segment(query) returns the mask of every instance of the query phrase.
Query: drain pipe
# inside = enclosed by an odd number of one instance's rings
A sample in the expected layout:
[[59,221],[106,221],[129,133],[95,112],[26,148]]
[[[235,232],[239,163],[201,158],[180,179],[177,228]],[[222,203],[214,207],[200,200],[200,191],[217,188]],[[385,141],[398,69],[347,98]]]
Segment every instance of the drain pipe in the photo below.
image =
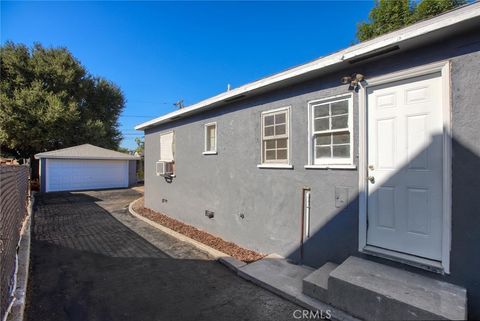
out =
[[303,262],[304,256],[304,239],[309,238],[310,212],[310,193],[311,189],[306,187],[302,188],[301,215],[301,226],[300,249],[300,262]]

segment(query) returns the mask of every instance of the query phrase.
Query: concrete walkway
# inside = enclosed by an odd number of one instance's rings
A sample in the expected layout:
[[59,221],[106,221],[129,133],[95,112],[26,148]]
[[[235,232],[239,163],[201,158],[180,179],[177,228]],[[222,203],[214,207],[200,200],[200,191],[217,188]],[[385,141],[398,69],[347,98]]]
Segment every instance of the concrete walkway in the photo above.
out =
[[127,212],[127,205],[141,195],[136,190],[110,190],[105,191],[66,193],[54,193],[38,195],[33,219],[32,256],[28,303],[26,312],[28,320],[207,320],[294,320],[293,312],[301,308],[240,278],[228,269],[190,245],[179,241],[136,219]]

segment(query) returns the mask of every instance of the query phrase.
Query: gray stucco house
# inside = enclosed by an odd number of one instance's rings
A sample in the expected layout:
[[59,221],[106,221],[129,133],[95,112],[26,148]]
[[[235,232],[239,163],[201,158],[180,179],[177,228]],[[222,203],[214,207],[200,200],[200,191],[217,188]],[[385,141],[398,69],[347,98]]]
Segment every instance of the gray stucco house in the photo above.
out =
[[328,262],[341,264],[351,255],[464,287],[467,291],[469,317],[480,319],[480,3],[475,3],[437,17],[353,46],[305,64],[242,86],[139,125],[136,129],[145,130],[145,206],[173,217],[243,246],[265,253],[278,253],[294,261],[317,268]]
[[133,185],[137,183],[136,164],[140,157],[123,153],[116,151],[103,148],[89,144],[85,144],[77,146],[39,153],[35,155],[35,158],[40,160],[39,164],[40,182],[40,191],[45,192],[100,189],[115,188],[125,188]]

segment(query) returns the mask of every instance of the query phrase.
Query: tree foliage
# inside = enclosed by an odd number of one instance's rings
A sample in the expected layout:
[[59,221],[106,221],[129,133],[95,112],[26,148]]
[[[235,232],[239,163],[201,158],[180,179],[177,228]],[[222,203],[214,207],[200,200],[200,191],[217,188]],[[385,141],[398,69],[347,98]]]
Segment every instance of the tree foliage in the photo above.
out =
[[137,146],[134,151],[140,155],[144,155],[145,144],[144,137],[140,138],[141,137],[137,137],[136,136],[135,141],[137,145]]
[[17,157],[27,158],[38,152],[63,148],[85,143],[89,143],[107,148],[117,148],[122,138],[119,128],[118,118],[124,107],[125,99],[119,87],[104,78],[92,76],[66,48],[46,48],[36,43],[31,49],[24,45],[8,42],[0,48],[1,79],[0,84],[0,147],[3,154],[11,154]]
[[357,25],[357,39],[360,41],[368,40],[380,35],[396,30],[413,23],[436,16],[444,12],[455,8],[466,3],[466,0],[421,0],[419,3],[411,0],[376,0],[374,8],[369,12],[369,22],[362,22]]

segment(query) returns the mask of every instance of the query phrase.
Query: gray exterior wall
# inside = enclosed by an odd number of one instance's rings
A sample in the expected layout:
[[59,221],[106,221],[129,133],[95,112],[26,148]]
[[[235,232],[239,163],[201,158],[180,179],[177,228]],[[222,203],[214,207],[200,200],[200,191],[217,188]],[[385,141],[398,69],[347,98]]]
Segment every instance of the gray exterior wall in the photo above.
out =
[[[295,260],[299,259],[301,211],[301,188],[311,187],[311,236],[304,246],[304,264],[318,267],[328,261],[340,263],[352,254],[458,284],[467,288],[469,304],[469,317],[480,318],[480,254],[479,212],[480,204],[480,34],[472,32],[409,52],[401,52],[373,62],[352,65],[351,69],[336,73],[254,97],[207,112],[148,129],[145,138],[145,202],[146,206],[245,247],[266,253],[276,252]],[[451,62],[453,150],[453,170],[451,269],[450,275],[441,275],[358,253],[358,170],[313,170],[304,168],[308,161],[307,101],[348,93],[346,86],[340,84],[340,78],[353,72],[360,72],[368,78],[447,59]],[[260,112],[291,105],[291,163],[295,169],[257,169],[261,161],[261,135]],[[155,163],[159,157],[159,135],[171,129],[175,130],[175,148],[176,176],[170,183],[155,175]],[[204,124],[216,120],[218,128],[218,155],[202,155],[204,144]],[[354,107],[354,161],[358,166],[358,94],[353,93]],[[346,188],[349,196],[347,205],[342,208],[335,207],[335,191],[337,187]],[[206,209],[216,213],[212,220],[204,215]]]
[[129,186],[132,186],[136,184],[137,182],[137,161],[135,160],[130,160],[129,163]]
[[46,159],[43,159],[43,158],[39,160],[40,174],[40,192],[45,192],[46,184]]

